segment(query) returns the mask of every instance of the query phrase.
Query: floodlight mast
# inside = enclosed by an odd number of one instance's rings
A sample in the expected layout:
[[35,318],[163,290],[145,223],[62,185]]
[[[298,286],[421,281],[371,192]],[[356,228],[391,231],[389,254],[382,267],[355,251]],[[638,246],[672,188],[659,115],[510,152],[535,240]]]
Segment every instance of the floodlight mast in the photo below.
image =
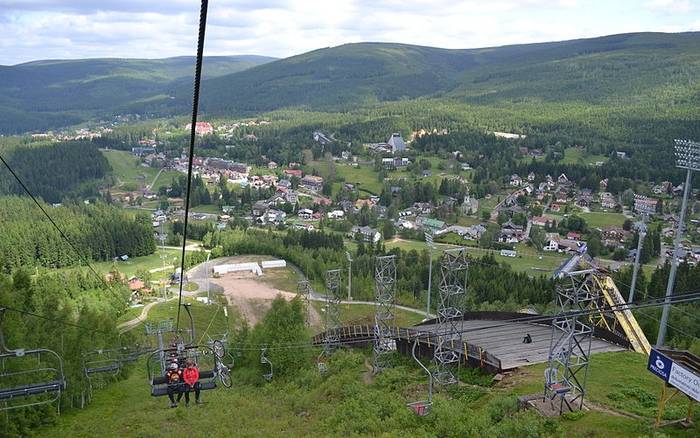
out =
[[633,275],[628,299],[628,303],[632,303],[634,298],[635,291],[639,268],[642,248],[644,239],[645,239],[647,230],[646,223],[646,218],[654,212],[655,208],[651,206],[653,201],[652,199],[641,195],[635,195],[635,211],[641,215],[640,221],[636,222],[635,226],[638,232],[638,240],[633,271]]
[[682,239],[686,213],[688,196],[691,190],[692,172],[700,170],[700,143],[689,140],[681,140],[675,139],[676,167],[686,169],[686,177],[684,187],[684,191],[680,214],[675,237],[670,271],[667,286],[664,305],[657,338],[656,346],[660,347],[664,345],[669,314],[671,305],[670,301],[673,294],[678,263],[678,258],[680,243]]

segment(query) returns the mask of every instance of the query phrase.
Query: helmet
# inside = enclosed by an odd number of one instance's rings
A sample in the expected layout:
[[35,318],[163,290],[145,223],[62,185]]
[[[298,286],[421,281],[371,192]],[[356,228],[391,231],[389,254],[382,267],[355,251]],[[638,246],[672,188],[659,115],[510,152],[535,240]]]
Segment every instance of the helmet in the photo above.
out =
[[169,368],[172,370],[177,370],[178,368],[178,364],[175,362],[174,362],[170,364]]

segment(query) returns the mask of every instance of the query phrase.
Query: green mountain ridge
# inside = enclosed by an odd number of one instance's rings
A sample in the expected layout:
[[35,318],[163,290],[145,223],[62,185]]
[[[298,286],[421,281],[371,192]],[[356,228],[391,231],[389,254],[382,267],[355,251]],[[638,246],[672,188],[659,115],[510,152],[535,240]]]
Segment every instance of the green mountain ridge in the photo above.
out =
[[[73,124],[94,117],[108,116],[120,112],[133,112],[132,103],[159,97],[167,100],[168,91],[174,87],[191,89],[194,57],[176,57],[156,60],[107,58],[101,59],[36,61],[12,66],[0,66],[0,133],[13,133],[57,127]],[[243,70],[275,58],[248,55],[225,57],[206,57],[203,77],[208,78]],[[143,108],[136,108],[141,113]]]
[[[203,110],[218,114],[267,111],[288,107],[301,107],[309,109],[344,110],[367,104],[423,97],[441,97],[473,103],[491,104],[529,99],[539,99],[547,101],[579,101],[604,104],[615,102],[638,103],[661,94],[667,103],[697,103],[700,92],[700,32],[675,34],[653,33],[636,33],[558,42],[459,50],[386,43],[356,43],[318,50],[258,66],[248,70],[210,79],[203,84],[202,106]],[[178,100],[185,97],[185,93],[177,93]]]
[[[429,107],[437,102],[476,105],[486,109],[507,109],[523,116],[523,106],[530,114],[539,104],[569,109],[595,107],[609,120],[611,108],[624,108],[628,114],[647,120],[661,111],[690,114],[700,101],[700,32],[682,33],[632,33],[566,41],[473,49],[447,49],[392,43],[356,43],[320,49],[283,59],[256,57],[206,57],[200,107],[205,116],[243,117],[283,109],[343,112],[378,107],[393,102],[412,102]],[[16,133],[62,126],[119,113],[130,113],[163,116],[188,114],[191,106],[193,57],[181,57],[162,60],[112,59],[65,61],[39,61],[0,69],[0,133]]]

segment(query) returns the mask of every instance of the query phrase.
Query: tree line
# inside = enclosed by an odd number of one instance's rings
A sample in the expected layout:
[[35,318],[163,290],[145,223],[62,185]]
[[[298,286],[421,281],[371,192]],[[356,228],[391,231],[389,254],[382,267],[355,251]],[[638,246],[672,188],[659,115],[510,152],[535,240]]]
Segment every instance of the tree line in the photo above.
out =
[[81,254],[76,253],[30,199],[17,197],[0,197],[0,223],[2,223],[3,237],[0,241],[0,271],[9,272],[20,267],[39,266],[54,268],[60,268],[79,264],[82,256],[88,260],[106,261],[118,256],[126,255],[132,257],[151,254],[156,250],[150,219],[144,215],[129,213],[116,207],[101,203],[87,205],[83,204],[66,204],[59,207],[43,206],[72,244]]

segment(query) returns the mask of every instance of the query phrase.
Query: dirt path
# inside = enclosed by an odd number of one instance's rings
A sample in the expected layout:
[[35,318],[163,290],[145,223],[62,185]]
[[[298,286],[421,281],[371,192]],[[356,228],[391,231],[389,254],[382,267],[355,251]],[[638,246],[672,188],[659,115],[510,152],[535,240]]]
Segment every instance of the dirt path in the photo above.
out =
[[[221,277],[211,280],[212,284],[220,286],[230,305],[236,306],[247,321],[250,326],[255,325],[269,308],[272,300],[279,295],[288,300],[293,299],[297,294],[278,289],[258,280],[250,274],[226,274]],[[310,306],[310,320],[312,324],[320,322],[321,318],[314,308]]]

